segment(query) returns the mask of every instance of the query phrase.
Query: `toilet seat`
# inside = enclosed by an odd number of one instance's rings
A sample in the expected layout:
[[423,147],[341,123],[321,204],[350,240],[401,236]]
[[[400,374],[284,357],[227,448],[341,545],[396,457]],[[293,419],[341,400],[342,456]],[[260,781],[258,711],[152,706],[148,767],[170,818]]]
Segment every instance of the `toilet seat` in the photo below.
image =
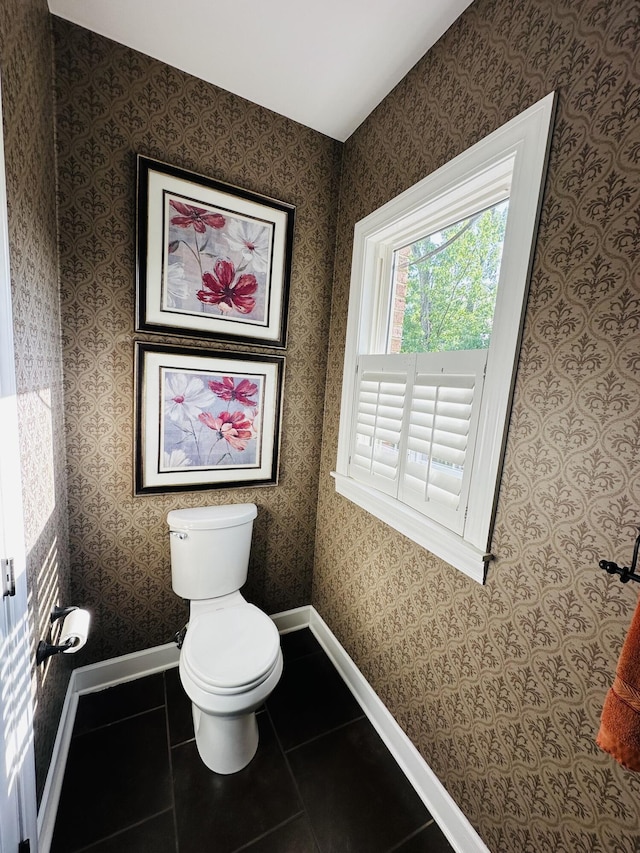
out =
[[254,605],[245,603],[206,612],[198,615],[190,621],[181,654],[181,664],[193,682],[206,692],[220,694],[234,694],[249,691],[269,677],[278,662],[280,652],[279,633],[273,621]]

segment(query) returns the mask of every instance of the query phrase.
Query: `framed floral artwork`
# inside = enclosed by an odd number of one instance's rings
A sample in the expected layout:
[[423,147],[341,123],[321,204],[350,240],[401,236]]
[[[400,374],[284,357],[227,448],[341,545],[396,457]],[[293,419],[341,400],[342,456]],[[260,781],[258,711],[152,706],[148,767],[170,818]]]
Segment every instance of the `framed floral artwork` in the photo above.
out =
[[137,272],[136,331],[230,340],[279,348],[285,347],[292,244],[295,208],[290,205],[183,170],[139,155],[137,159]]
[[250,354],[233,354],[136,342],[136,395],[135,494],[158,493],[190,490],[277,484],[281,401],[285,357]]

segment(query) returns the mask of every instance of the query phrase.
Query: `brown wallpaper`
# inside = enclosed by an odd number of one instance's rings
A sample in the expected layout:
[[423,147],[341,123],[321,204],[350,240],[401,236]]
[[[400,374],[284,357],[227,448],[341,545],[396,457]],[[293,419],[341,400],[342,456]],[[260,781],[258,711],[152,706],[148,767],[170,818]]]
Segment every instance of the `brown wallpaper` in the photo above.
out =
[[[56,232],[52,57],[50,18],[45,0],[9,0],[0,4],[0,51],[9,223],[10,254],[23,488],[29,600],[29,617],[34,655],[38,639],[46,637],[51,609],[56,603],[70,604],[62,374]],[[41,795],[71,668],[71,660],[59,658],[35,670],[35,656],[32,677],[35,711],[34,721],[38,795]]]
[[[61,289],[66,400],[70,538],[74,599],[95,613],[91,643],[75,657],[83,664],[170,641],[185,620],[186,608],[171,590],[166,513],[173,508],[250,500],[259,506],[246,596],[270,613],[304,604],[310,601],[336,209],[341,144],[179,71],[59,19],[54,19],[57,99]],[[135,247],[135,155],[139,153],[294,204],[296,212],[283,411],[280,480],[277,487],[189,492],[164,496],[132,497],[133,439],[133,374]],[[139,335],[138,339],[190,344],[194,341]]]
[[[638,594],[638,586],[621,584],[596,567],[602,556],[628,565],[640,517],[640,131],[639,6],[634,0],[477,0],[345,144],[324,422],[313,602],[494,853],[630,853],[640,851],[640,777],[623,770],[594,745],[600,711]],[[336,494],[329,473],[335,465],[342,365],[354,223],[555,88],[559,101],[493,543],[495,556],[485,587],[473,582]]]
[[[316,605],[493,851],[640,851],[640,782],[593,746],[597,718],[638,593],[595,568],[601,555],[628,562],[638,516],[639,242],[640,91],[637,4],[630,2],[477,1],[346,144],[324,422],[317,378],[324,376],[340,145],[281,117],[64,22],[55,21],[61,258],[73,600],[94,610],[95,630],[78,664],[166,641],[185,612],[170,590],[164,518],[171,507],[251,499],[260,506],[248,594],[269,611],[307,603],[311,584],[320,434],[323,438],[314,593]],[[555,87],[560,98],[494,540],[497,558],[482,588],[335,495],[332,487],[353,223]],[[131,498],[134,235],[134,153],[141,152],[298,205],[292,290],[280,486],[274,488]],[[0,7],[0,28],[14,302],[34,642],[53,599],[69,600],[56,275],[48,20],[45,2],[11,0]],[[59,666],[37,674],[36,744],[42,786],[67,675]]]

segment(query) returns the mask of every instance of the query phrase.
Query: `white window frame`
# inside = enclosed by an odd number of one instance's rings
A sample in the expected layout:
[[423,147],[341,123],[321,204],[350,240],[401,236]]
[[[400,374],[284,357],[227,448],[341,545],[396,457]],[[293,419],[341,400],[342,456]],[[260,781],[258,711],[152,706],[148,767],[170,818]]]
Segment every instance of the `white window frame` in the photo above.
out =
[[[336,471],[332,472],[337,492],[479,582],[485,582],[491,536],[521,336],[555,105],[553,92],[466,151],[356,224],[355,228]],[[509,207],[491,341],[487,355],[486,374],[479,417],[464,530],[462,536],[393,497],[349,476],[349,459],[356,403],[356,382],[359,356],[386,352],[388,311],[392,294],[391,277],[388,273],[393,250],[461,219],[457,212],[468,209],[470,199],[486,207],[508,196]]]

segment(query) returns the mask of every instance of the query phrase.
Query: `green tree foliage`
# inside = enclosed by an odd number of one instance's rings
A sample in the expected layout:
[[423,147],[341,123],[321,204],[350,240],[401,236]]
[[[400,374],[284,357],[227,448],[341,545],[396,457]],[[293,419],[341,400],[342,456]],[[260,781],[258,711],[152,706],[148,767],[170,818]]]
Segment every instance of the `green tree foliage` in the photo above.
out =
[[508,207],[508,201],[502,203],[417,241],[409,247],[406,297],[401,352],[429,352],[488,348],[490,339]]

